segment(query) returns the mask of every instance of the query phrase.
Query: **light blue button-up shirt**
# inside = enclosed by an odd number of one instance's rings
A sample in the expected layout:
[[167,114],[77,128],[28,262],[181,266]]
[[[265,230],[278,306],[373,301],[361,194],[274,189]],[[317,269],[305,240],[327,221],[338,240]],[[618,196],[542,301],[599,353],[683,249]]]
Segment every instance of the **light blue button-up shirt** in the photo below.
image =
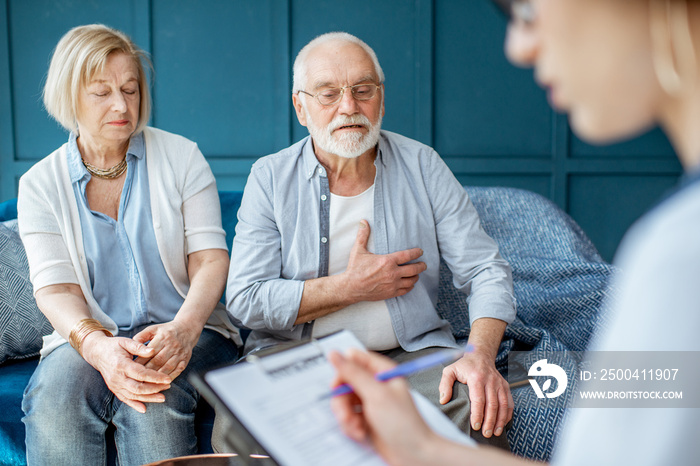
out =
[[[390,132],[382,131],[376,161],[373,238],[376,255],[417,247],[425,252],[419,260],[428,264],[413,290],[405,295],[387,300],[392,325],[401,347],[409,352],[432,346],[456,347],[448,322],[440,318],[436,311],[438,293],[440,260],[441,256],[453,273],[455,286],[466,294],[471,322],[483,317],[497,318],[511,323],[515,316],[511,270],[507,263],[499,254],[497,245],[482,229],[478,215],[465,190],[433,149],[418,142]],[[234,321],[253,330],[246,344],[246,351],[282,341],[299,339],[310,334],[310,325],[295,325],[305,280],[328,275],[328,238],[330,194],[326,172],[314,154],[311,141],[308,137],[283,151],[260,159],[253,166],[244,191],[234,238],[227,288],[227,308]]]
[[102,213],[91,210],[85,194],[86,187],[91,178],[83,163],[77,146],[75,133],[70,135],[68,150],[68,167],[79,210],[84,247],[90,281],[95,299],[102,309],[115,321],[121,333],[128,333],[145,325],[171,321],[184,302],[167,275],[157,247],[152,218],[144,139],[141,133],[132,137],[127,153],[127,171],[123,186],[116,220]]

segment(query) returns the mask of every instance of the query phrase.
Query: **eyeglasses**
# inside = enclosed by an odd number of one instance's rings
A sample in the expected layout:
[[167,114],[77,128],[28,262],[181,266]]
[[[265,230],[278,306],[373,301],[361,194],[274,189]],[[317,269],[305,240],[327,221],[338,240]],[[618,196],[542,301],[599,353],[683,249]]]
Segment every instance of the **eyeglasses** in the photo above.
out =
[[351,86],[347,86],[340,88],[325,88],[315,95],[302,90],[298,90],[297,93],[303,93],[315,98],[322,106],[329,106],[338,103],[343,97],[345,89],[350,89],[354,99],[358,101],[366,101],[372,99],[377,93],[381,86],[374,84],[358,84]]
[[536,18],[536,12],[531,0],[492,0],[496,5],[504,14],[508,16],[511,21],[521,22],[525,24],[532,24]]

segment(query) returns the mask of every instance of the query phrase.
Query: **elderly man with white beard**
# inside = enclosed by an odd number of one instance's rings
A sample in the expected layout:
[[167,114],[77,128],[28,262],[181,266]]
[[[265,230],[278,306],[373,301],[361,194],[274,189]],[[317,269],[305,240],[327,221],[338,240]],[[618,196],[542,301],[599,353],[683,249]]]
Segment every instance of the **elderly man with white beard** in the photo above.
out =
[[447,323],[436,312],[441,257],[453,273],[455,286],[464,292],[468,304],[471,329],[469,340],[476,350],[452,364],[408,378],[410,385],[437,405],[464,430],[478,440],[508,448],[504,429],[512,416],[513,404],[508,385],[495,368],[495,358],[506,326],[515,316],[511,271],[494,241],[483,231],[478,216],[465,190],[433,149],[418,142],[380,129],[384,110],[384,75],[373,50],[360,39],[345,33],[327,33],[311,41],[299,53],[294,64],[293,104],[299,121],[311,135],[281,152],[261,158],[252,166],[239,211],[227,287],[227,309],[237,323],[252,330],[246,344],[246,354],[282,342],[323,336],[341,329],[350,329],[368,349],[381,352],[398,361],[405,361],[445,347],[458,347]]

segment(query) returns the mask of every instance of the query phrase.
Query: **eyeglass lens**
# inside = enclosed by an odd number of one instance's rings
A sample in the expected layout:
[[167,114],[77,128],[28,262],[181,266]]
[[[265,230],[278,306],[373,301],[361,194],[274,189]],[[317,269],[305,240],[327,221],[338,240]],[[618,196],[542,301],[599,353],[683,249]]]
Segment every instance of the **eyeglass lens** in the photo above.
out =
[[376,94],[377,86],[373,84],[359,84],[361,85],[350,86],[346,88],[330,88],[322,91],[315,96],[322,105],[331,105],[341,100],[344,93],[345,89],[350,89],[353,97],[359,101],[364,101],[372,99]]

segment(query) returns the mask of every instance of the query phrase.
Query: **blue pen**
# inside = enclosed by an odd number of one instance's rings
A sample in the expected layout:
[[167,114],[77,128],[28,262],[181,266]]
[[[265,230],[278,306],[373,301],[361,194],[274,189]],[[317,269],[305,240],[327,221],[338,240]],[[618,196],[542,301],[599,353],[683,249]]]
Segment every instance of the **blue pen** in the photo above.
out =
[[[466,353],[470,353],[474,351],[474,345],[468,344],[462,349],[449,349],[438,351],[433,353],[399,365],[389,370],[376,374],[375,378],[379,381],[387,381],[399,377],[404,377],[427,369],[440,364],[452,362],[461,357]],[[353,393],[352,387],[347,384],[341,384],[333,389],[330,393],[321,397],[323,399]]]

